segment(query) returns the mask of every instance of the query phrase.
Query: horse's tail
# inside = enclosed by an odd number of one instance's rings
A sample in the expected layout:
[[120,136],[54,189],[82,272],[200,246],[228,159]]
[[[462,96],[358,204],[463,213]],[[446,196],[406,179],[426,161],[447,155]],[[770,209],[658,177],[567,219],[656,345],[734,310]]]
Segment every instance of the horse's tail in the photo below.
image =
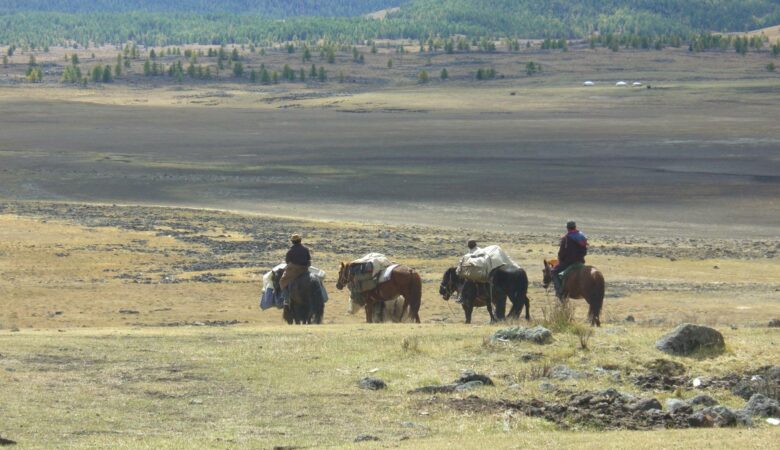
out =
[[592,276],[593,284],[590,289],[589,308],[589,318],[591,319],[591,323],[600,326],[600,315],[603,305],[605,294],[605,281],[603,276],[600,271],[593,269]]
[[[526,314],[526,320],[530,320],[530,300],[527,295],[529,284],[528,276],[525,270],[521,270],[520,280],[517,284],[516,298],[521,301],[523,306],[525,306]],[[522,305],[518,312],[518,317],[522,310]]]
[[422,288],[422,280],[420,275],[413,269],[411,269],[412,280],[410,288],[410,299],[409,303],[411,316],[417,324],[421,322],[419,312],[421,306]]

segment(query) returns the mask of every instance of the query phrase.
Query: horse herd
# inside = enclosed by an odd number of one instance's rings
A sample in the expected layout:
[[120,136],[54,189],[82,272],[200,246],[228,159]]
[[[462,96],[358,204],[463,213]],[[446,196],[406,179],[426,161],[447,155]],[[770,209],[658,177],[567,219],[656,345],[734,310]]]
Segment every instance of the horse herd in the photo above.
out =
[[[465,323],[471,323],[474,307],[486,307],[492,323],[506,319],[506,299],[508,298],[512,305],[507,318],[518,320],[525,308],[525,319],[530,320],[530,301],[527,294],[529,283],[525,269],[500,267],[490,273],[488,281],[484,283],[472,281],[459,276],[455,267],[451,267],[445,271],[438,292],[446,300],[457,294],[465,315]],[[409,266],[398,265],[392,271],[387,281],[380,283],[373,289],[362,293],[365,301],[366,321],[372,324],[376,305],[402,297],[403,303],[401,318],[407,317],[420,324],[419,312],[421,305],[422,281],[418,272]],[[288,324],[321,324],[324,311],[324,302],[318,281],[311,277],[302,276],[289,286],[289,305],[284,307],[283,316]],[[585,299],[589,306],[588,319],[591,325],[600,327],[600,317],[605,291],[605,282],[602,274],[595,267],[586,265],[573,271],[564,281],[560,301],[566,301],[570,298]],[[342,290],[353,280],[349,263],[341,263],[336,288]],[[552,282],[552,266],[545,259],[543,273],[543,286],[546,290]],[[275,281],[275,289],[279,288]]]

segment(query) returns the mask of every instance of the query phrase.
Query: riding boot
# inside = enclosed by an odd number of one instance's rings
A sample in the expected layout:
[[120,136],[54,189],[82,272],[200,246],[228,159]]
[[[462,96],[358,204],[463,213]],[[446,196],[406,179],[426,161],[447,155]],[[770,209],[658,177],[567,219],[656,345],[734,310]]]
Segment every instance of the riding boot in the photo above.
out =
[[552,275],[552,281],[554,286],[556,297],[560,298],[561,299],[563,295],[563,291],[562,282],[557,272],[553,272]]

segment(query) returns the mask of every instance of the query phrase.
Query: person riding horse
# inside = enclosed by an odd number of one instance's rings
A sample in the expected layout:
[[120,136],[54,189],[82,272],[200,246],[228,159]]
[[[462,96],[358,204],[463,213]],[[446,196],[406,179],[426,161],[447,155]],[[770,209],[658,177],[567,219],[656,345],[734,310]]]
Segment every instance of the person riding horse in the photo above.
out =
[[480,250],[480,248],[479,248],[476,240],[469,240],[467,243],[468,251],[469,253],[473,253]]
[[558,263],[552,270],[552,279],[555,289],[557,297],[562,298],[563,294],[562,280],[559,275],[574,264],[584,264],[588,248],[587,236],[578,230],[575,222],[571,220],[566,223],[567,233],[561,238],[558,255]]
[[284,289],[300,276],[307,272],[311,264],[311,254],[308,248],[302,245],[302,235],[295,233],[290,238],[292,245],[286,254],[285,261],[287,265],[283,273],[279,282],[281,288]]

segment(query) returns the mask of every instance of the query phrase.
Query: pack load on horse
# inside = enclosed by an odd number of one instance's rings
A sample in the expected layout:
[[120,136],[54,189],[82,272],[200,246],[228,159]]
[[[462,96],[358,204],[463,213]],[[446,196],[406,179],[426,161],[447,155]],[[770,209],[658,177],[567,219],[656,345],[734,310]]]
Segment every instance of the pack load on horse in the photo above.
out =
[[393,262],[384,255],[379,253],[370,253],[349,263],[341,263],[338,281],[336,287],[341,291],[346,285],[350,292],[350,301],[352,305],[349,309],[350,313],[361,307],[365,307],[366,311],[367,322],[371,323],[375,322],[375,304],[384,309],[390,302],[397,303],[399,297],[404,297],[403,305],[399,320],[408,312],[416,322],[420,323],[419,312],[421,297],[422,283],[419,274],[413,269]]
[[605,283],[604,278],[600,271],[594,267],[585,264],[588,247],[587,237],[578,229],[575,221],[570,221],[566,224],[567,232],[561,239],[559,244],[558,259],[544,260],[543,285],[546,290],[550,284],[554,285],[556,297],[563,302],[571,298],[577,299],[582,298],[586,300],[589,305],[588,317],[592,325],[600,326],[600,313],[603,306],[605,291]]
[[[274,289],[279,283],[281,276],[287,265],[286,263],[281,263],[268,272],[263,277],[263,289],[260,301],[260,309],[265,310],[275,307],[281,310],[284,306],[287,295],[284,289]],[[324,285],[324,281],[326,274],[324,270],[311,266],[307,269],[311,277],[316,279],[318,283],[324,303],[328,301],[328,295]]]
[[492,322],[505,319],[506,297],[513,303],[509,314],[510,318],[518,319],[524,306],[526,310],[525,318],[530,321],[530,301],[527,296],[528,282],[527,274],[497,245],[479,248],[474,241],[469,241],[470,252],[462,257],[457,267],[452,267],[445,272],[440,288],[440,293],[446,301],[454,294],[458,295],[458,301],[463,307],[467,323],[471,323],[471,318],[474,307],[486,306]]
[[457,275],[468,280],[480,283],[487,283],[493,270],[501,267],[521,269],[497,244],[483,248],[478,248],[474,251],[467,254],[462,257],[457,267]]
[[[285,257],[285,263],[275,267],[268,279],[273,286],[273,293],[269,295],[272,305],[280,299],[283,310],[283,318],[289,324],[317,324],[321,323],[324,313],[324,305],[327,297],[322,280],[325,276],[324,272],[315,268],[316,273],[312,274],[310,250],[302,244],[302,237],[296,233],[290,237],[292,245]],[[266,284],[263,294],[264,299],[268,292]],[[261,309],[263,305],[263,298],[261,298]]]

